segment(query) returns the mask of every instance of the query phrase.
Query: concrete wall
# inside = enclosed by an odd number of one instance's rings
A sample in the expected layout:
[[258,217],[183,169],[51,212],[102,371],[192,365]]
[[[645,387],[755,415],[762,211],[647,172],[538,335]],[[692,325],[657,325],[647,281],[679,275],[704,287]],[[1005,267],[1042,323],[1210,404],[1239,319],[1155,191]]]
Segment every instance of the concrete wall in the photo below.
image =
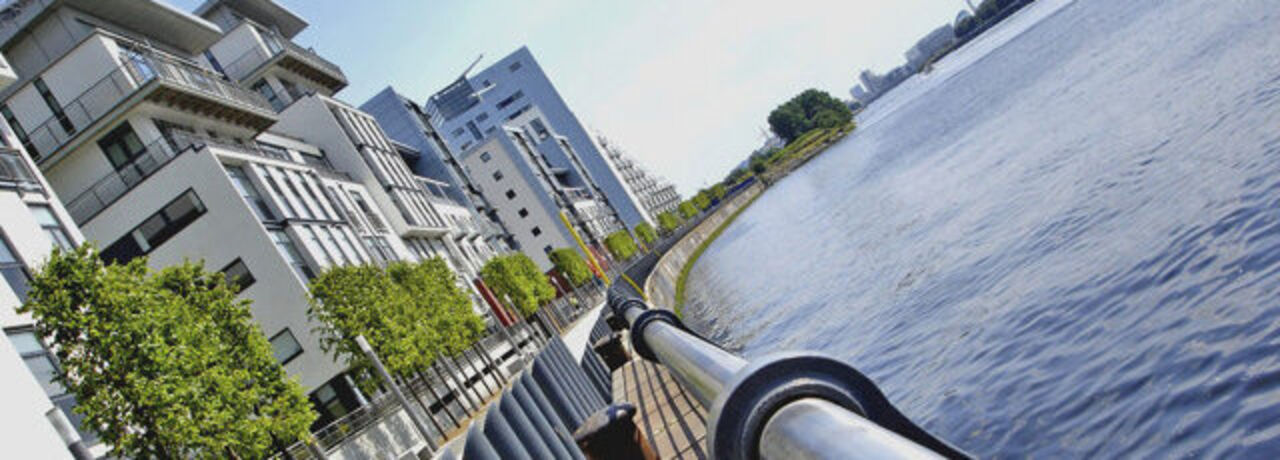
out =
[[722,205],[667,252],[658,262],[645,284],[644,289],[652,306],[671,310],[675,310],[675,287],[681,271],[697,248],[731,216],[764,190],[764,186],[758,182],[739,193]]

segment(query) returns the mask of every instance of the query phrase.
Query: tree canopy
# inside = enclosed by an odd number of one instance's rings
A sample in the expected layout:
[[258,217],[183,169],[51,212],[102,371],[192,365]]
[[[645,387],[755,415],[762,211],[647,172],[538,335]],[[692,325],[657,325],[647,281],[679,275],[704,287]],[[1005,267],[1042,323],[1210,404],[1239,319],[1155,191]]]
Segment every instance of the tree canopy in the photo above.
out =
[[695,217],[699,211],[697,207],[693,204],[692,200],[687,200],[680,203],[678,210],[682,216],[686,220]]
[[671,233],[680,226],[680,218],[675,212],[667,211],[658,215],[659,227],[663,233]]
[[33,315],[39,335],[52,339],[63,373],[56,378],[77,399],[76,411],[85,416],[85,425],[93,428],[111,450],[111,456],[138,458],[265,458],[271,454],[274,443],[290,444],[308,437],[307,429],[316,417],[297,382],[289,379],[272,354],[271,346],[250,315],[248,300],[238,299],[222,273],[205,271],[201,263],[186,262],[154,272],[147,267],[145,256],[124,264],[105,265],[96,249],[86,245],[70,252],[56,251],[33,278],[28,303],[19,310]]
[[635,242],[631,235],[625,230],[618,230],[608,235],[605,240],[605,245],[616,260],[627,260],[634,256],[637,251]]
[[385,269],[371,265],[332,267],[315,278],[310,285],[311,307],[309,314],[320,323],[321,344],[324,350],[344,359],[356,370],[367,370],[369,363],[354,340],[356,336],[364,335],[392,374],[407,377],[431,365],[438,356],[456,354],[472,344],[484,330],[484,320],[472,310],[469,296],[456,285],[456,276],[442,259],[434,258],[418,263],[394,262]]
[[497,297],[509,299],[516,309],[526,317],[535,313],[539,307],[555,298],[555,289],[547,277],[527,255],[518,252],[490,259],[481,270],[481,276],[485,283]]
[[798,138],[805,133],[818,128],[835,128],[852,121],[852,113],[844,103],[823,91],[815,89],[808,89],[773,110],[768,117],[769,126],[774,133],[789,143]]
[[560,248],[552,251],[549,255],[550,260],[563,277],[574,287],[580,286],[592,278],[592,274],[588,265],[585,260],[579,252],[572,248]]
[[652,225],[646,222],[642,222],[634,228],[635,233],[643,243],[646,246],[650,245],[657,239],[657,235]]

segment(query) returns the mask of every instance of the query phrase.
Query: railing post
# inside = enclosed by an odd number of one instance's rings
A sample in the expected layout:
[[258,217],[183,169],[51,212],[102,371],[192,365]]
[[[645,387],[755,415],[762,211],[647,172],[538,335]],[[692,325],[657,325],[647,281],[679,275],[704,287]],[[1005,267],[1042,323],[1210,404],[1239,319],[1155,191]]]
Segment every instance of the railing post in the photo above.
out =
[[359,348],[374,365],[375,369],[390,389],[397,401],[402,407],[411,420],[415,428],[426,444],[428,452],[435,452],[437,446],[425,423],[412,408],[407,399],[395,381],[387,371],[382,362],[364,336],[360,335],[355,338]]

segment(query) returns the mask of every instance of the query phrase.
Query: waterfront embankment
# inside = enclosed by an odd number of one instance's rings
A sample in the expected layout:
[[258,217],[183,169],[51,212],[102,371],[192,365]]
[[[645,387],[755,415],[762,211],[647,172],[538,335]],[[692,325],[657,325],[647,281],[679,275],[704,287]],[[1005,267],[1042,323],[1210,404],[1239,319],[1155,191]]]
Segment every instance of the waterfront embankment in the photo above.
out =
[[766,188],[762,183],[758,182],[732,196],[727,202],[713,210],[712,214],[708,216],[663,255],[645,281],[644,291],[650,303],[655,306],[679,312],[680,289],[681,281],[688,273],[688,266],[692,265],[703,250],[733,219],[762,193]]

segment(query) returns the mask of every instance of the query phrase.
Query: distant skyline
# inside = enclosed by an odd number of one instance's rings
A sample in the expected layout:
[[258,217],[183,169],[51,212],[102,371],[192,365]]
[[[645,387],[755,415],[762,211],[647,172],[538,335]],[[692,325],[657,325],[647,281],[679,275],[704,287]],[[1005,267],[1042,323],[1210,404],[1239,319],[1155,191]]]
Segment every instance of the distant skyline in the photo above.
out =
[[[726,3],[698,0],[678,2],[595,2],[587,0],[439,2],[400,0],[353,2],[337,0],[277,0],[312,24],[295,41],[342,65],[351,83],[337,97],[357,106],[389,84],[419,102],[457,77],[479,54],[485,54],[479,69],[527,44],[587,129],[601,131],[652,170],[672,180],[684,196],[718,180],[763,141],[760,132],[769,111],[803,89],[815,87],[845,100],[858,72],[867,67],[882,73],[903,62],[903,52],[928,31],[952,20],[966,4],[961,0],[901,0],[893,2],[824,0],[781,2],[750,1]],[[177,7],[190,11],[203,0],[168,0]]]

